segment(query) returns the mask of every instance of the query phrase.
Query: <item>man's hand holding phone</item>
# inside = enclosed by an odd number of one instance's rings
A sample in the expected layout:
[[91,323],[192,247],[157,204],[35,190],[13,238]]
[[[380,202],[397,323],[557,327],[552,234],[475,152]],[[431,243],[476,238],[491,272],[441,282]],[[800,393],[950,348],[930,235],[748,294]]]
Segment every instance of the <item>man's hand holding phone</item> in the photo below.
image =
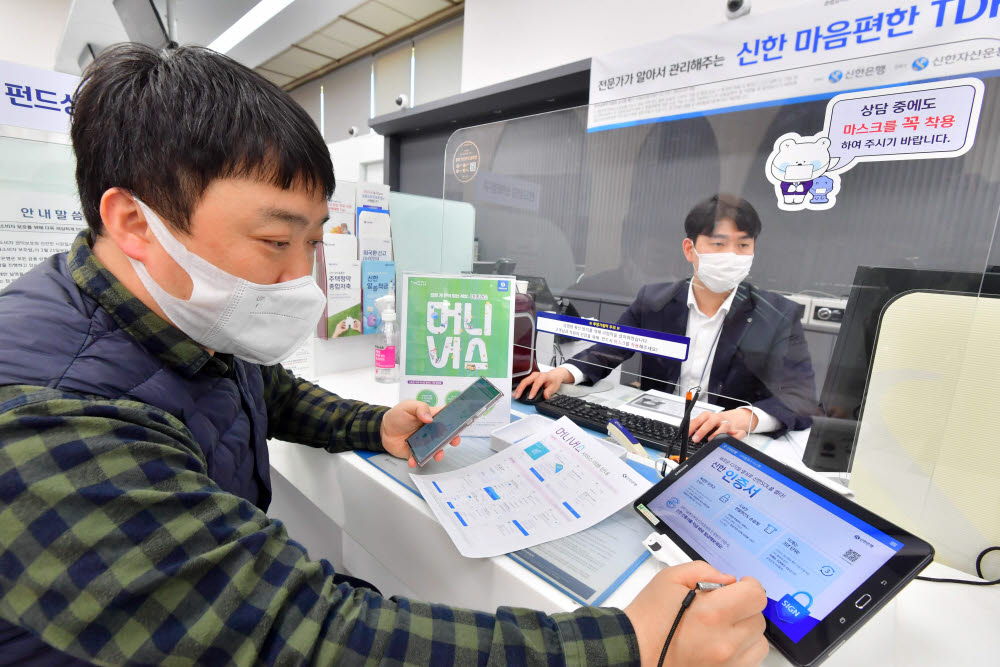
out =
[[475,380],[437,413],[433,420],[427,420],[414,432],[405,439],[417,466],[422,466],[433,460],[440,460],[439,454],[441,449],[456,438],[460,432],[482,415],[503,396],[502,391],[482,376]]
[[[406,440],[422,426],[432,422],[434,417],[443,407],[431,408],[425,403],[414,400],[404,400],[389,410],[384,416],[381,428],[381,440],[387,452],[399,458],[408,459],[408,465],[412,468],[418,466]],[[444,451],[440,450],[433,456],[434,460],[439,461],[444,457]],[[460,437],[456,437],[449,443],[453,446],[457,446],[460,441]]]

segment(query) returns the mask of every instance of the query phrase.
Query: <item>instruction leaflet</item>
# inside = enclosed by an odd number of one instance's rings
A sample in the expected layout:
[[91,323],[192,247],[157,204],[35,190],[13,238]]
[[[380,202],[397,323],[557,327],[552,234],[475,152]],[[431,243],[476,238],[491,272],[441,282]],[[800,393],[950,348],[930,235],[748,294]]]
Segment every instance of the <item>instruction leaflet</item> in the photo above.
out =
[[651,483],[565,417],[543,431],[480,462],[459,470],[432,475],[410,475],[420,492],[461,553],[468,557],[491,557],[523,549],[582,531],[609,517],[649,488]]

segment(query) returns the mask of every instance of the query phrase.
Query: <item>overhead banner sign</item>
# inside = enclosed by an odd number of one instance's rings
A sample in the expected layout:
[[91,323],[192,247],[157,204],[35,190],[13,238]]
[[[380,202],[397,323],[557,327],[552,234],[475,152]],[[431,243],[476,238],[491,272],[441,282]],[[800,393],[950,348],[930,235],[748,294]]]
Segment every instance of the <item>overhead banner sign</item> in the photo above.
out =
[[0,101],[0,125],[9,125],[65,134],[69,134],[72,108],[72,97],[80,81],[80,77],[63,73],[40,69],[6,61],[0,61],[0,83],[4,94]]
[[847,92],[1000,70],[1000,0],[920,0],[914,3],[897,0],[846,0],[832,5],[826,0],[811,0],[788,10],[749,16],[704,31],[592,58],[588,131],[597,131],[762,106],[826,99]]

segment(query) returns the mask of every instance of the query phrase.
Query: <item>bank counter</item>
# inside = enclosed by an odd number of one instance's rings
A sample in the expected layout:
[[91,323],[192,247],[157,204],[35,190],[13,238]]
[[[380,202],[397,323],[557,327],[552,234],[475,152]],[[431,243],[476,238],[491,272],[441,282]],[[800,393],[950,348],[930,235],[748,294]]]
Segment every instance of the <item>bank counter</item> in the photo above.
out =
[[[269,514],[284,521],[291,535],[306,545],[312,558],[322,557],[379,587],[384,595],[401,595],[488,611],[502,605],[524,606],[553,613],[575,609],[579,604],[560,590],[507,556],[479,559],[463,558],[422,499],[354,452],[333,455],[292,443],[270,442],[274,499]],[[828,659],[828,665],[929,665],[991,664],[1000,649],[1000,637],[993,626],[1000,615],[1000,596],[994,588],[915,581],[904,590]],[[372,367],[319,377],[318,384],[341,395],[377,403],[392,404],[398,394],[395,386],[374,383]],[[605,601],[604,606],[624,607],[662,566],[650,557]],[[923,572],[928,576],[976,579],[964,573],[936,563]],[[764,665],[789,665],[782,656],[772,649]]]

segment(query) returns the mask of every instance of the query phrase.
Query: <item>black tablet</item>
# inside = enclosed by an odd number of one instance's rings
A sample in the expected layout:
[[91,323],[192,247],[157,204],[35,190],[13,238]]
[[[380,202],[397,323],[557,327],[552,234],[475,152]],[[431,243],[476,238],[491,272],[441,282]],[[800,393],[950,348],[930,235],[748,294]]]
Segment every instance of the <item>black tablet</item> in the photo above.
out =
[[716,438],[635,502],[635,509],[661,533],[667,536],[694,559],[703,559],[724,573],[757,578],[768,592],[766,637],[790,660],[799,665],[817,665],[933,560],[933,547],[812,479],[731,437]]

